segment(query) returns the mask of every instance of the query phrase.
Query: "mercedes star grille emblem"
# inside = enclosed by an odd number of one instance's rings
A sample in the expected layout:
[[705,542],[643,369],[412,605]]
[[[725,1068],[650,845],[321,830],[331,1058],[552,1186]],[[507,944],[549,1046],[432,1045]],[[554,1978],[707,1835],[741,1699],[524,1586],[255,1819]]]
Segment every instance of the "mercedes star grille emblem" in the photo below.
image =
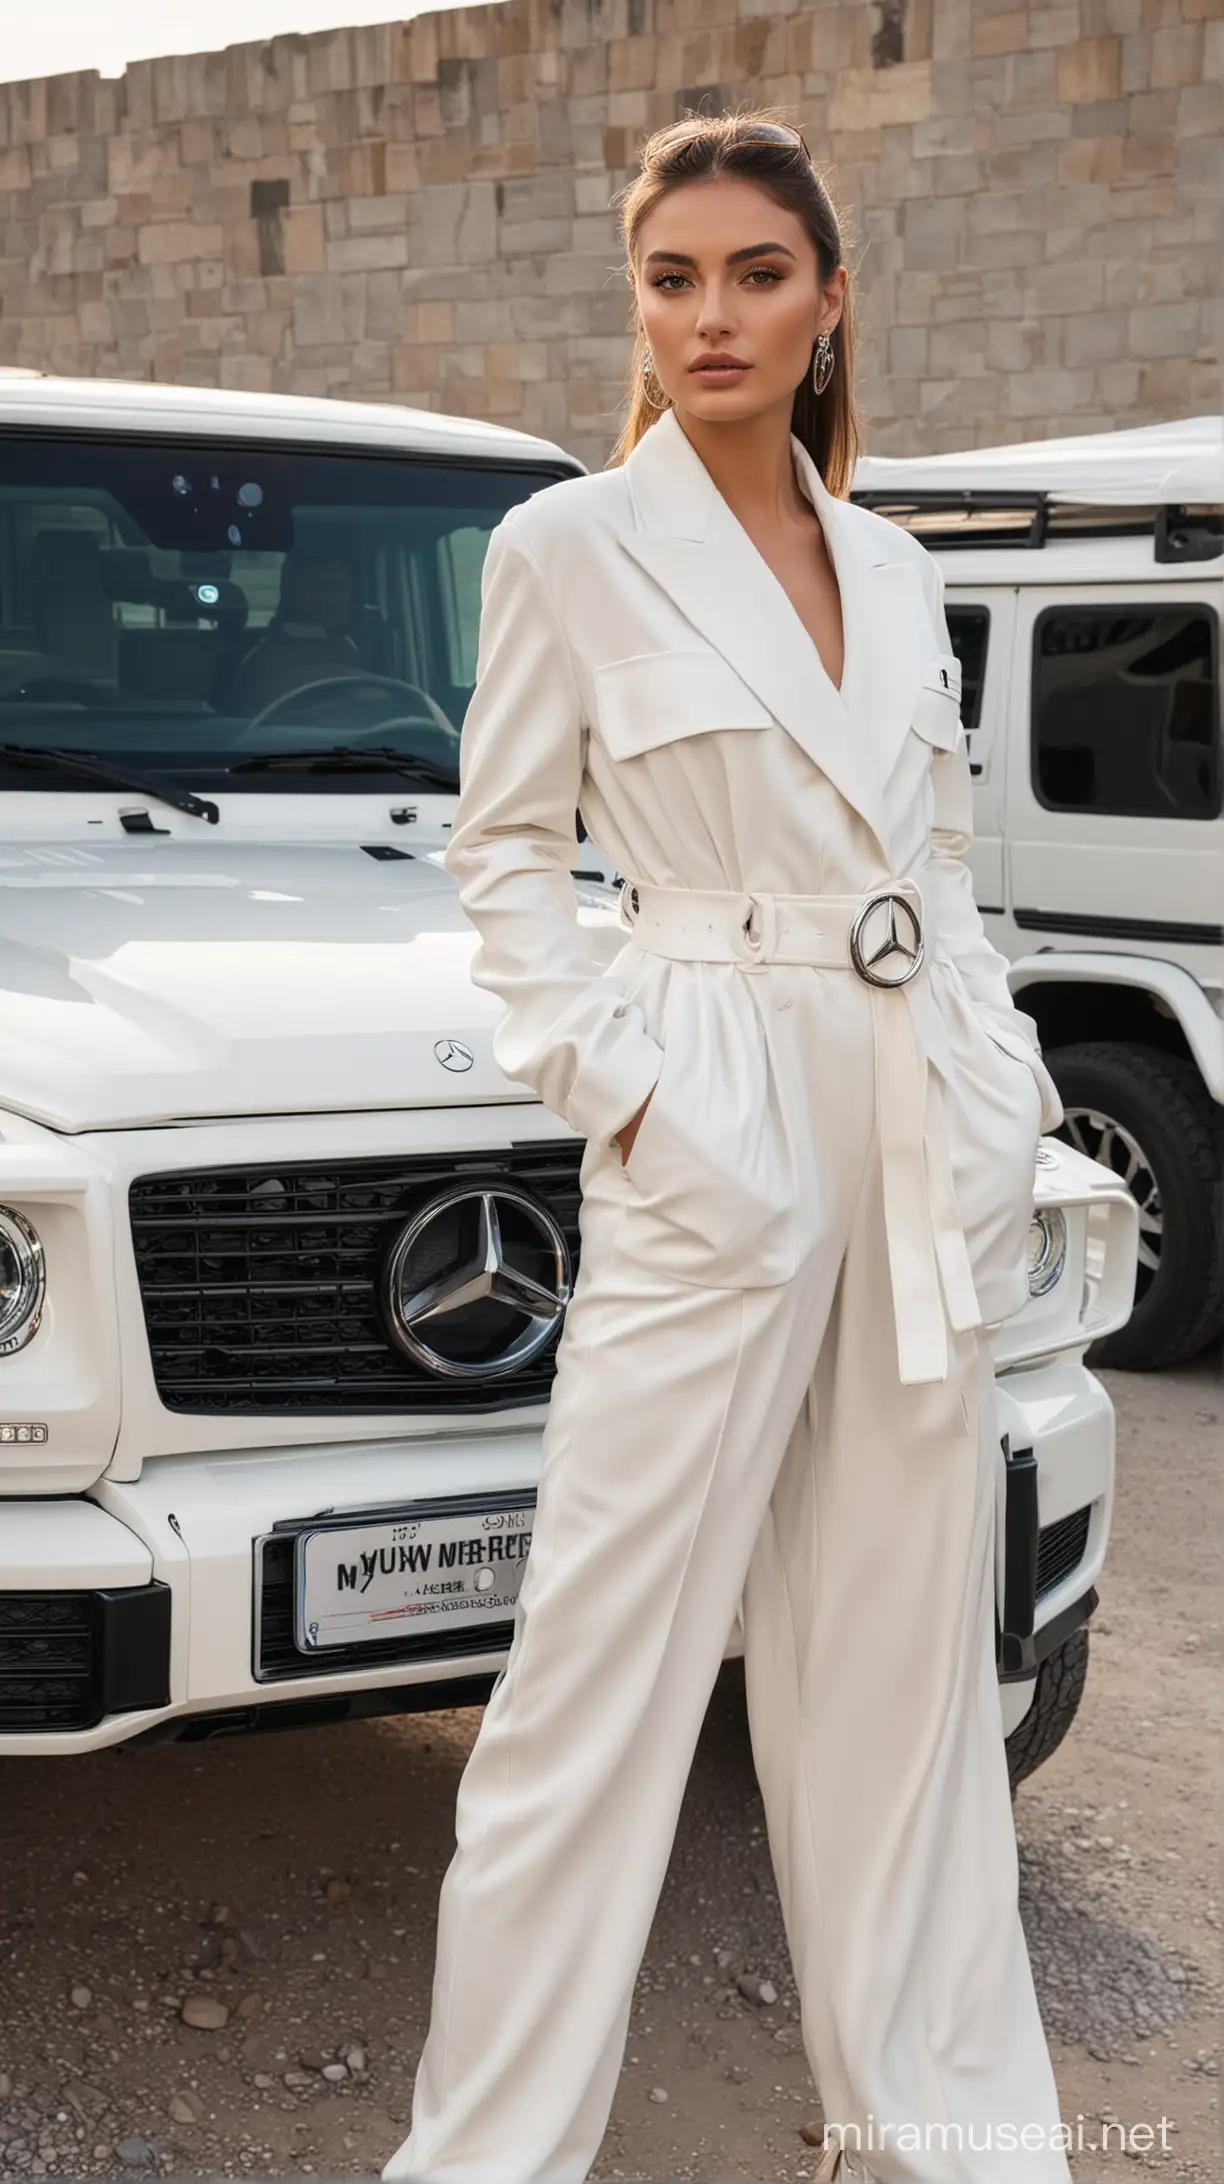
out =
[[[919,915],[909,897],[895,890],[874,895],[857,913],[850,928],[849,947],[853,968],[866,982],[879,986],[891,987],[905,984],[918,972],[924,956],[924,943]],[[876,967],[890,957],[900,961],[901,968],[890,976]],[[909,932],[904,937],[898,926],[898,911],[902,912]]]
[[384,1300],[394,1341],[412,1358],[438,1377],[483,1380],[511,1375],[532,1363],[547,1346],[562,1320],[571,1290],[571,1260],[565,1235],[547,1207],[531,1194],[512,1185],[464,1185],[438,1193],[408,1222],[392,1248],[384,1279]]
[[439,1039],[434,1046],[435,1057],[446,1068],[454,1072],[465,1072],[472,1068],[474,1060],[472,1050],[462,1043],[451,1039]]

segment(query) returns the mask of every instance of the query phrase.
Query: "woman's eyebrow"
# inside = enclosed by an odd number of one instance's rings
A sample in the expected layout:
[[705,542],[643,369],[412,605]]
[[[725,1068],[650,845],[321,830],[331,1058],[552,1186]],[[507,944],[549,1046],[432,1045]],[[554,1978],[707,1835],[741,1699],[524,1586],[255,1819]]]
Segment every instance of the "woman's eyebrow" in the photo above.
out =
[[[783,255],[793,260],[796,254],[780,242],[768,242],[742,248],[728,254],[725,261],[727,265],[735,265],[750,259],[772,254]],[[698,262],[690,255],[673,251],[655,250],[648,254],[644,265],[660,262],[692,268]]]
[[770,254],[781,254],[793,259],[796,254],[780,242],[764,242],[760,244],[747,247],[728,254],[726,261],[728,265],[737,264],[749,259]]

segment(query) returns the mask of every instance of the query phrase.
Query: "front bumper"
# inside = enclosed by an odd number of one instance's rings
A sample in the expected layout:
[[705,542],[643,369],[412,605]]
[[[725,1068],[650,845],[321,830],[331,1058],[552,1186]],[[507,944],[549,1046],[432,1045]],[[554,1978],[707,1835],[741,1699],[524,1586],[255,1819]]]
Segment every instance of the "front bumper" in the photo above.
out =
[[[303,1656],[301,1675],[277,1618],[275,1544],[294,1520],[456,1494],[535,1490],[540,1466],[539,1429],[493,1429],[449,1437],[153,1459],[131,1483],[104,1478],[87,1496],[9,1503],[0,1530],[0,1754],[68,1754],[149,1736],[206,1735],[345,1719],[355,1714],[483,1703],[506,1656],[507,1635],[491,1650],[436,1649],[412,1659],[347,1660],[324,1671]],[[1015,1498],[1011,1544],[1000,1526],[996,1595],[1016,1623],[1018,1555],[1030,1589],[1031,1652],[1004,1662],[999,1694],[1008,1732],[1028,1711],[1038,1659],[1092,1610],[1112,1512],[1114,1433],[1113,1408],[1100,1382],[1073,1356],[998,1376],[999,1424],[1013,1451],[1033,1450],[1037,1539],[1020,1540],[1025,1498]],[[727,1657],[743,1652],[739,1620],[728,1635]]]

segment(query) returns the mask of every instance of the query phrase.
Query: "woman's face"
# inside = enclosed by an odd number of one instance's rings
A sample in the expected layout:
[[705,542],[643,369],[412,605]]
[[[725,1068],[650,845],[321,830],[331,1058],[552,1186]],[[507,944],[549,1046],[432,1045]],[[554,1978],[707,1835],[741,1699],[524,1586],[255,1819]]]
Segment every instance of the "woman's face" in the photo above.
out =
[[822,285],[816,249],[802,221],[753,181],[726,177],[677,185],[644,219],[637,237],[633,273],[640,312],[656,376],[679,413],[707,421],[748,419],[775,405],[789,407],[795,390],[809,369],[818,333],[833,329],[840,316],[847,275],[840,267],[829,285]]

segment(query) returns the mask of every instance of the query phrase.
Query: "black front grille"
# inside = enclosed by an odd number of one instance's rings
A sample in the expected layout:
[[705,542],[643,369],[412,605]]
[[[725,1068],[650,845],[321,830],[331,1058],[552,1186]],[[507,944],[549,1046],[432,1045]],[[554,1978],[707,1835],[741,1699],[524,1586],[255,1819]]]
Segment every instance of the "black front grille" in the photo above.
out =
[[147,1586],[103,1591],[0,1591],[0,1731],[15,1734],[89,1729],[111,1714],[161,1706],[169,1702],[170,1591],[158,1581]]
[[479,1412],[546,1400],[554,1371],[555,1341],[523,1370],[495,1381],[440,1379],[397,1348],[384,1328],[377,1279],[405,1222],[427,1199],[457,1182],[514,1183],[541,1199],[565,1234],[577,1268],[580,1140],[514,1146],[505,1152],[312,1163],[269,1163],[161,1174],[138,1179],[129,1187],[132,1234],[154,1373],[161,1402],[174,1411],[198,1413],[420,1413]]
[[1040,1598],[1080,1564],[1086,1551],[1092,1507],[1088,1505],[1041,1529],[1038,1544],[1036,1597]]

